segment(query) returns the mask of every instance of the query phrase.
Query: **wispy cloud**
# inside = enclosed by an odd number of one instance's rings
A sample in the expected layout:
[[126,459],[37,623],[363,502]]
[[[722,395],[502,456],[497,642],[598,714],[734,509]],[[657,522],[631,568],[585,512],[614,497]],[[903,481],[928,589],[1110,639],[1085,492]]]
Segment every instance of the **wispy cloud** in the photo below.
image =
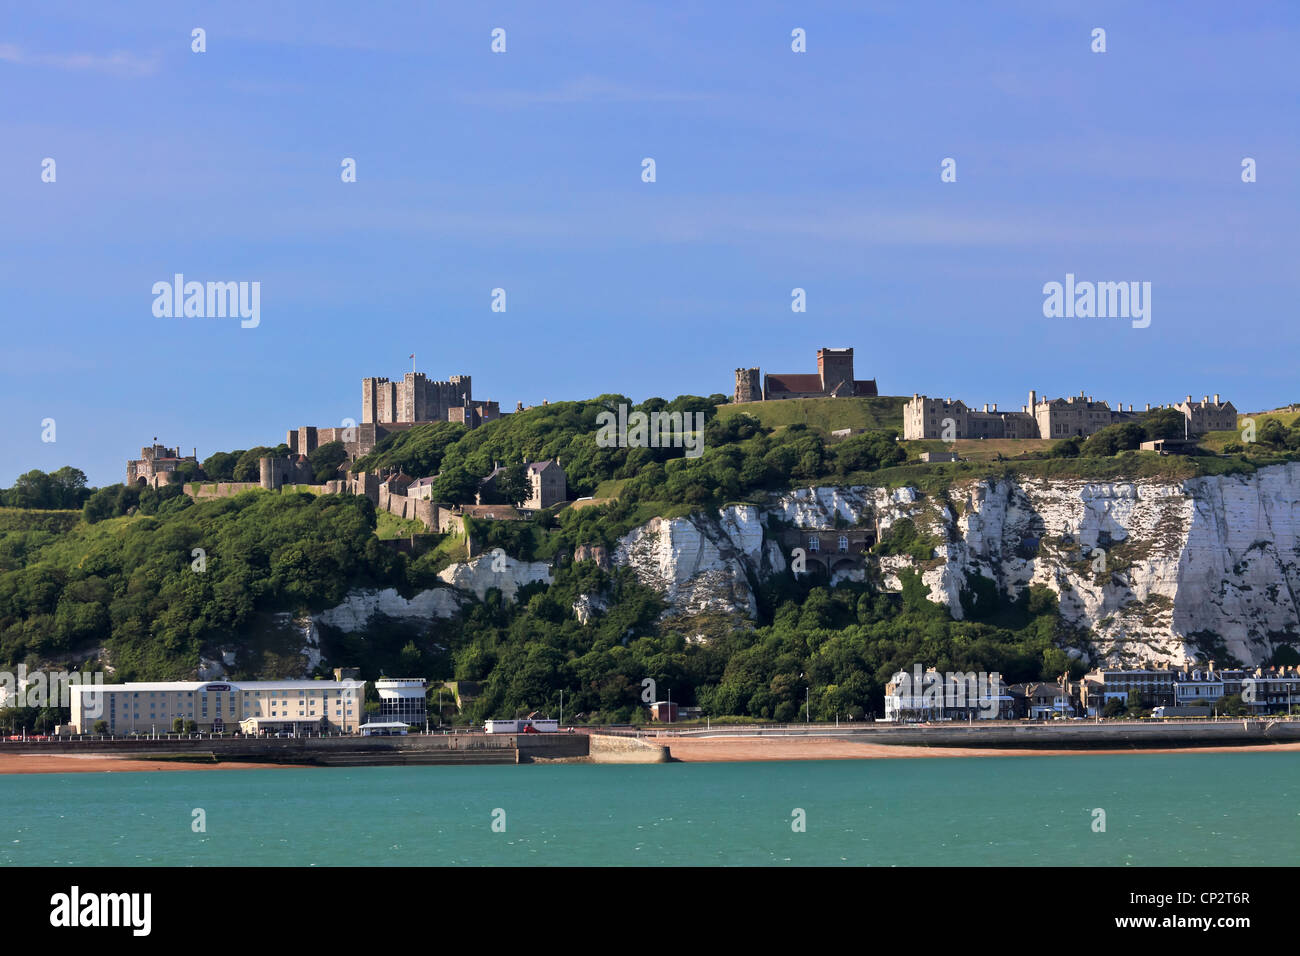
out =
[[128,51],[116,50],[105,53],[37,53],[25,50],[14,44],[0,44],[0,61],[27,66],[38,66],[64,70],[100,72],[123,76],[147,76],[157,72],[159,62],[156,56],[146,59]]
[[547,104],[650,102],[697,102],[715,99],[714,94],[696,91],[657,90],[623,85],[598,77],[588,75],[564,83],[557,88],[530,90],[506,90],[462,92],[455,95],[456,100],[472,105],[507,108]]

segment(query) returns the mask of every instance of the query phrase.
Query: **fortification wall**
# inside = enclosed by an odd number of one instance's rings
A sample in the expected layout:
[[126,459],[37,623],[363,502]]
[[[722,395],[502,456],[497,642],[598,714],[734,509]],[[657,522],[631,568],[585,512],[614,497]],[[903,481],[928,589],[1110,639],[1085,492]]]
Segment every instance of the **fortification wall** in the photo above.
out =
[[250,490],[262,488],[260,482],[192,482],[184,485],[184,492],[192,498],[198,499],[231,497]]

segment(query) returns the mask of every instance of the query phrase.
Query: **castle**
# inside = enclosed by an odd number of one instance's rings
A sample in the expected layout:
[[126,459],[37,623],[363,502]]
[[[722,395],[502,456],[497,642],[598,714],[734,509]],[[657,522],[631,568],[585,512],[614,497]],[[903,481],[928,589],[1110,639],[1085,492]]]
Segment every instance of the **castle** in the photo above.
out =
[[780,373],[763,376],[760,389],[760,368],[735,369],[734,403],[739,403],[788,399],[840,397],[873,397],[879,395],[875,380],[855,380],[854,375],[853,348],[838,349],[822,348],[817,351],[817,373]]
[[419,424],[442,421],[458,422],[471,429],[500,417],[499,403],[495,401],[475,401],[472,396],[471,375],[452,376],[448,381],[430,381],[424,373],[410,372],[399,383],[380,377],[367,377],[362,379],[362,412],[360,424],[347,424],[337,427],[302,426],[287,433],[286,443],[293,455],[306,455],[321,445],[336,441],[342,443],[350,459],[354,460],[368,454],[380,440],[389,434],[405,430]]
[[473,401],[471,375],[453,376],[447,381],[431,381],[422,373],[411,372],[405,374],[402,382],[392,382],[386,378],[363,378],[362,424],[389,424],[449,421],[459,422],[471,428],[500,417],[499,404],[494,401]]
[[157,443],[156,437],[154,445],[142,447],[140,458],[127,461],[127,476],[126,483],[144,485],[155,488],[172,483],[175,471],[179,465],[188,462],[197,465],[197,448],[191,456],[180,457],[179,448],[170,448]]
[[[1097,401],[1081,392],[1079,396],[1039,400],[1036,390],[1030,390],[1026,404],[1018,411],[999,411],[996,404],[985,404],[982,411],[969,407],[959,400],[930,398],[916,393],[904,406],[904,440],[939,439],[945,440],[986,438],[1035,439],[1062,439],[1072,437],[1087,437],[1110,425],[1137,421],[1153,407],[1148,403],[1143,412],[1135,412],[1130,402],[1126,411],[1120,402],[1113,410],[1106,401]],[[1216,393],[1211,404],[1208,395],[1195,405],[1190,395],[1180,404],[1168,406],[1184,414],[1189,434],[1202,434],[1207,431],[1236,429],[1237,411],[1230,402],[1222,402]]]

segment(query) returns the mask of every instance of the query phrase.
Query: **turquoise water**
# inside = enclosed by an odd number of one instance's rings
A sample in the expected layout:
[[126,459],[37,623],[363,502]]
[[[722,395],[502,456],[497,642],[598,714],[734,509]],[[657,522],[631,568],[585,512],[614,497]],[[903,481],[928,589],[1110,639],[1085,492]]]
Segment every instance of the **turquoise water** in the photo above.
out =
[[[1300,753],[1154,754],[622,766],[571,765],[234,770],[0,776],[0,864],[51,865],[707,865],[1295,865],[1300,847]],[[1094,807],[1105,810],[1106,833],[1093,832]],[[206,833],[191,829],[195,807],[206,813]],[[504,809],[505,832],[492,832],[493,812]],[[806,814],[806,832],[792,830],[796,807]]]

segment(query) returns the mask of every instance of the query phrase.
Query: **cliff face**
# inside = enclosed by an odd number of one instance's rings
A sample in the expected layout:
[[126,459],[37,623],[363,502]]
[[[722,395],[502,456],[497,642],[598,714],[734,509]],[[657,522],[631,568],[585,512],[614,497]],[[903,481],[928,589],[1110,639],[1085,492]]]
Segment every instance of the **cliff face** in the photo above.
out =
[[931,598],[962,617],[961,595],[981,577],[993,582],[1002,594],[1016,598],[1033,583],[1055,590],[1065,622],[1092,631],[1097,655],[1112,660],[1168,659],[1180,664],[1191,652],[1230,653],[1244,663],[1265,662],[1279,639],[1300,639],[1300,544],[1300,464],[1268,467],[1253,475],[1208,477],[1181,482],[1146,481],[1100,483],[1063,479],[984,480],[954,484],[943,497],[923,496],[911,489],[818,487],[776,496],[764,506],[731,506],[717,513],[654,521],[624,537],[616,550],[615,563],[630,565],[643,582],[659,589],[675,614],[727,611],[752,619],[756,610],[752,586],[764,575],[785,571],[788,557],[762,531],[771,518],[801,528],[834,529],[837,517],[851,525],[875,525],[883,537],[900,518],[910,518],[920,533],[939,542],[929,562],[905,556],[867,557],[868,567],[835,572],[832,584],[878,570],[885,587],[899,588],[898,570],[909,566],[921,572]]
[[[1221,659],[1225,651],[1246,664],[1267,662],[1279,640],[1300,640],[1300,463],[1268,467],[1253,475],[1198,478],[1182,482],[1150,480],[1104,483],[1065,479],[980,480],[957,483],[936,497],[909,488],[817,487],[776,495],[762,505],[737,505],[684,518],[655,519],[625,535],[610,553],[594,548],[578,557],[631,568],[642,582],[659,590],[669,607],[665,616],[730,615],[741,621],[757,618],[754,588],[767,576],[788,572],[790,558],[771,533],[777,528],[832,529],[840,525],[873,527],[884,538],[900,519],[910,519],[919,535],[935,543],[932,558],[868,555],[863,563],[834,570],[831,584],[877,576],[885,588],[900,589],[900,570],[919,571],[932,599],[961,619],[963,592],[969,599],[983,577],[1010,599],[1037,583],[1057,592],[1063,621],[1093,634],[1094,656],[1112,661],[1169,660],[1179,664],[1195,650]],[[494,587],[510,601],[526,583],[551,580],[550,565],[490,554],[440,572],[447,585],[403,599],[394,591],[356,591],[339,607],[279,625],[290,630],[306,671],[319,660],[317,623],[353,633],[367,630],[378,617],[433,627]],[[605,596],[580,595],[573,611],[583,621],[607,609]],[[222,661],[203,661],[208,674],[222,673]]]

